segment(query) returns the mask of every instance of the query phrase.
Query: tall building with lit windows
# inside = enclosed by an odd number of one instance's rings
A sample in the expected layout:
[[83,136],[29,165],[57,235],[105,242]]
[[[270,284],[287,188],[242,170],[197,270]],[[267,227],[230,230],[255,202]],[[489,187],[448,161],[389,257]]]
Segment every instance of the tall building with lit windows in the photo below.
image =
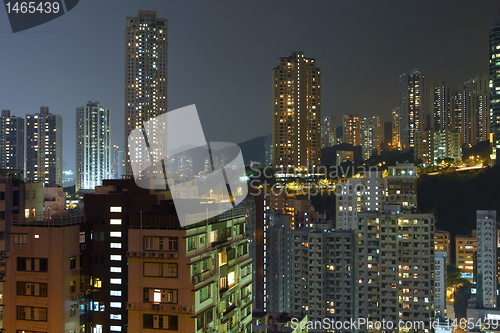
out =
[[26,172],[25,177],[31,182],[42,182],[44,186],[61,185],[62,181],[62,116],[51,114],[48,107],[41,107],[39,113],[31,114],[26,114]]
[[401,138],[400,134],[401,128],[401,118],[400,107],[397,107],[392,110],[392,148],[400,150],[401,148]]
[[388,166],[388,175],[385,180],[386,196],[386,204],[391,205],[400,205],[402,210],[417,208],[417,173],[416,168],[413,163],[397,163],[396,166]]
[[479,142],[489,140],[490,126],[489,110],[490,108],[490,99],[488,87],[488,80],[487,75],[482,74],[472,78],[460,86],[461,94],[461,106],[462,112],[461,121],[461,129],[462,143],[466,145],[473,145]]
[[359,115],[344,114],[343,119],[343,143],[347,143],[356,146],[361,146],[362,140],[361,125]]
[[475,278],[474,276],[475,256],[476,251],[477,253],[477,243],[476,230],[472,230],[470,235],[462,236],[464,235],[456,235],[455,237],[456,267],[461,271],[461,277],[467,279],[471,282],[473,282]]
[[16,116],[11,116],[10,110],[2,110],[0,118],[0,169],[5,169],[24,170],[24,137],[25,133],[24,126],[24,119]]
[[493,154],[496,159],[500,156],[500,58],[500,5],[499,8],[499,14],[495,20],[495,24],[491,29],[489,35],[489,68],[490,110],[491,134],[493,134]]
[[450,105],[451,107],[451,102],[450,89],[446,82],[442,82],[441,84],[435,85],[430,87],[429,110],[430,122],[427,127],[435,130],[433,131],[438,131],[442,130],[449,129],[452,123],[451,113]]
[[85,290],[82,301],[87,305],[80,315],[80,321],[85,322],[90,332],[125,332],[127,326],[129,332],[144,332],[162,330],[173,332],[235,332],[250,333],[252,317],[252,260],[249,255],[249,242],[245,235],[247,220],[245,208],[240,206],[203,222],[181,227],[169,192],[139,188],[133,179],[103,180],[103,185],[96,187],[95,193],[85,195],[85,216],[87,223],[80,228],[81,256],[86,265],[80,272],[80,286]]
[[[149,120],[167,112],[167,20],[158,18],[155,11],[145,11],[139,10],[137,17],[127,17],[125,32],[125,143],[126,175],[132,175],[129,153],[128,138],[133,130]],[[158,139],[154,135],[149,137],[150,143]],[[131,140],[143,140],[143,137],[138,137]]]
[[321,164],[321,71],[316,66],[315,58],[305,58],[303,52],[291,52],[290,57],[278,58],[278,65],[273,70],[273,165],[277,171],[294,170],[298,172],[307,172]]
[[496,211],[477,210],[476,213],[476,230],[477,242],[476,265],[477,276],[475,280],[477,284],[477,297],[476,297],[478,308],[486,307],[487,308],[496,308],[497,300],[497,271],[498,267],[497,262],[497,230]]
[[426,77],[423,72],[418,69],[414,69],[401,75],[400,74],[399,83],[401,121],[400,125],[401,145],[403,150],[407,151],[415,146],[415,132],[421,130],[426,129],[426,118],[427,98]]
[[[434,263],[435,259],[434,248],[434,237],[435,217],[431,214],[400,213],[388,210],[383,212],[363,212],[358,215],[356,261],[357,302],[358,318],[369,318],[373,321],[384,321],[396,323],[400,320],[407,322],[423,321],[426,327],[419,329],[412,328],[406,332],[434,332],[429,325],[434,317]],[[397,327],[388,328],[387,332],[398,332]],[[365,327],[360,328],[359,332],[372,332]]]
[[76,192],[80,189],[88,189],[92,190],[97,186],[102,185],[102,179],[111,179],[111,152],[110,129],[110,110],[101,106],[99,102],[90,102],[85,106],[76,108]]

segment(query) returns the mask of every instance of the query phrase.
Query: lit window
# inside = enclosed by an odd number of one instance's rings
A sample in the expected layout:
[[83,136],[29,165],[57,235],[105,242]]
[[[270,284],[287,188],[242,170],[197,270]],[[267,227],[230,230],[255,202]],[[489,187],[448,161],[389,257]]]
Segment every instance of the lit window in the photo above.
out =
[[121,332],[121,326],[110,326],[110,331],[115,332]]
[[115,261],[121,261],[122,259],[121,260],[121,255],[110,255],[110,260]]
[[121,296],[121,291],[119,290],[110,290],[110,296]]
[[110,319],[115,320],[121,320],[121,314],[110,314]]
[[110,284],[121,284],[122,280],[121,278],[111,278],[110,280]]
[[230,285],[234,284],[235,280],[235,274],[234,272],[230,272],[228,275],[228,284]]
[[121,248],[121,243],[111,243],[110,246],[110,248]]
[[123,234],[119,231],[111,231],[110,233],[110,237],[121,237],[122,235]]
[[154,300],[152,300],[156,303],[160,303],[161,301],[161,291],[159,289],[155,289],[154,292]]
[[115,207],[117,206],[113,207],[114,206],[110,207],[110,212],[120,212],[121,214],[122,210],[122,207]]
[[122,219],[110,219],[110,224],[113,225],[121,225],[122,223]]
[[113,273],[121,273],[122,269],[121,271],[121,267],[110,267],[110,272]]

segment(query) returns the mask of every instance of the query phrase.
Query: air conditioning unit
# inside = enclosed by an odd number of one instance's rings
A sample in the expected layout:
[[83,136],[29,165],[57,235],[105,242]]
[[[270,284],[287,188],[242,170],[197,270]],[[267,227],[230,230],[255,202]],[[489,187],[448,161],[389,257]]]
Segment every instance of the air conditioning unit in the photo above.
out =
[[166,257],[166,253],[162,252],[159,254],[160,259],[161,258],[165,258]]
[[202,274],[197,275],[200,276],[198,278],[201,283],[204,279]]
[[127,250],[126,255],[127,257],[131,257],[132,256],[132,252],[128,251]]
[[187,313],[189,312],[189,307],[185,306],[183,307],[182,308],[182,312]]
[[80,297],[78,298],[83,298],[84,296],[84,292],[79,292],[78,296]]
[[88,288],[85,292],[86,295],[90,295],[91,294],[91,290],[89,289]]
[[160,304],[151,304],[151,310],[154,311],[160,311]]
[[177,306],[173,305],[172,307],[171,305],[171,310],[172,312],[176,312],[177,310]]
[[138,257],[141,255],[137,252],[133,252],[132,255],[134,257]]
[[158,253],[157,252],[154,252],[150,253],[151,258],[158,258]]
[[170,312],[171,309],[169,305],[161,305],[161,307],[160,307],[162,312]]
[[196,276],[193,276],[192,281],[193,284],[197,284],[199,282],[198,275],[194,275]]
[[71,298],[72,301],[77,301],[78,300],[78,296],[76,295],[72,295]]
[[172,259],[177,259],[177,253],[169,253],[169,258]]
[[127,303],[127,309],[130,310],[134,310],[135,308],[134,303]]
[[142,252],[142,257],[144,258],[148,258],[149,256],[149,252]]

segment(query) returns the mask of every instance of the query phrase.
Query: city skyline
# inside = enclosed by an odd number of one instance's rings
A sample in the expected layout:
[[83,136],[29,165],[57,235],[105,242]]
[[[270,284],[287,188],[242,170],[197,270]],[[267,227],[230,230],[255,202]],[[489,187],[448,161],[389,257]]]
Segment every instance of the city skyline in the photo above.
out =
[[[444,81],[454,87],[488,70],[488,33],[495,20],[497,3],[492,1],[479,5],[463,1],[436,4],[426,1],[415,4],[398,4],[384,5],[368,3],[350,4],[335,2],[317,3],[318,13],[315,18],[306,18],[303,26],[314,26],[310,29],[292,25],[290,35],[278,40],[272,33],[262,37],[265,31],[270,31],[276,24],[270,13],[284,9],[292,21],[301,14],[301,1],[282,9],[281,3],[267,4],[252,9],[242,4],[222,3],[215,5],[202,3],[187,10],[183,5],[152,2],[145,8],[142,3],[134,2],[118,7],[89,0],[59,19],[22,33],[11,34],[6,19],[0,26],[7,51],[3,56],[4,62],[11,64],[4,75],[10,79],[2,84],[2,109],[8,109],[17,116],[36,112],[40,105],[48,105],[52,113],[62,115],[65,128],[73,128],[75,121],[72,112],[84,100],[98,100],[110,108],[117,122],[112,125],[112,143],[123,146],[121,115],[123,111],[124,25],[126,18],[141,9],[154,9],[160,17],[169,20],[169,96],[168,111],[194,103],[205,112],[200,114],[208,140],[240,142],[270,133],[272,114],[271,70],[279,57],[294,51],[302,51],[319,62],[323,75],[322,115],[340,118],[343,113],[358,114],[362,117],[381,116],[389,120],[391,110],[398,105],[398,76],[416,67],[426,72],[429,85]],[[407,38],[403,30],[393,29],[403,24],[407,15],[424,17],[427,24],[414,32],[422,39],[421,47],[410,52],[409,48],[415,37]],[[74,169],[73,135],[65,134],[64,160]],[[85,17],[91,13],[98,15],[94,26],[83,29]],[[248,130],[238,131],[224,124],[246,121]],[[90,52],[82,47],[90,41],[103,52]],[[262,22],[257,29],[250,29],[255,16]],[[89,83],[96,72],[101,73],[102,81]],[[432,31],[446,31],[445,39]],[[31,98],[22,98],[15,90],[28,94]],[[368,62],[365,48],[372,50]],[[462,57],[453,56],[460,50]],[[364,98],[355,97],[362,91]]]

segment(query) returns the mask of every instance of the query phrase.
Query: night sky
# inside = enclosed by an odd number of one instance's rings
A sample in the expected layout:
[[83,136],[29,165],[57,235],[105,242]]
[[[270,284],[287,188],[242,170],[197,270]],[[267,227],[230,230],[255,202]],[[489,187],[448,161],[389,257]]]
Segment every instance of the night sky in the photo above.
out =
[[22,116],[39,111],[40,106],[49,106],[50,113],[63,115],[64,159],[72,169],[75,163],[75,108],[95,100],[112,110],[112,143],[122,146],[124,142],[124,36],[126,16],[136,16],[139,9],[157,11],[159,17],[168,19],[168,110],[196,103],[208,141],[238,142],[271,133],[272,107],[272,72],[278,58],[288,56],[291,51],[304,51],[306,57],[313,57],[322,72],[322,115],[333,115],[340,119],[344,113],[358,113],[362,116],[382,115],[389,121],[391,109],[398,106],[398,79],[400,74],[417,67],[427,74],[429,85],[446,80],[453,88],[478,74],[488,74],[488,33],[497,15],[499,1],[488,0],[404,1],[242,1],[155,1],[81,0],[75,8],[56,20],[20,33],[12,34],[5,9],[0,9],[0,109],[10,109],[13,115]]

